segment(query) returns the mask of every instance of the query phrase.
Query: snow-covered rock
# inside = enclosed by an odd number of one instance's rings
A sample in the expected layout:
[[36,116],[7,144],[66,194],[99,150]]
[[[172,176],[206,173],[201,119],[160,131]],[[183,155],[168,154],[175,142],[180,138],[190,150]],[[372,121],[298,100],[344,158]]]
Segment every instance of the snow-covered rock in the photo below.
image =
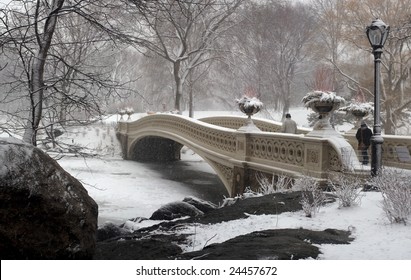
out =
[[190,217],[200,216],[204,214],[204,212],[203,212],[194,206],[186,202],[173,202],[165,205],[161,207],[161,208],[154,212],[150,218],[152,220],[171,220],[185,217],[189,216]]
[[91,259],[95,251],[97,225],[98,207],[94,200],[89,196],[86,190],[79,181],[63,170],[57,162],[37,148],[12,138],[0,138],[0,255],[1,259]]
[[218,206],[211,202],[207,201],[191,196],[189,197],[185,197],[183,200],[183,202],[189,203],[191,205],[195,207],[204,213],[207,213],[218,208]]

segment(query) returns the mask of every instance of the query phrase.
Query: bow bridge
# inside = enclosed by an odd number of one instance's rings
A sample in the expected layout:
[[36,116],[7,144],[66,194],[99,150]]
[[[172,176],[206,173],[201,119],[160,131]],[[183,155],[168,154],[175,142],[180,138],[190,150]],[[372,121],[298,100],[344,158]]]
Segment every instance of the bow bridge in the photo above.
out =
[[[293,178],[297,178],[304,175],[313,177],[323,182],[337,173],[342,172],[356,174],[360,176],[369,174],[369,168],[362,166],[358,160],[354,147],[356,142],[354,135],[341,136],[337,133],[331,137],[318,137],[308,129],[299,129],[299,134],[291,134],[279,133],[281,123],[259,119],[253,119],[254,123],[261,131],[256,130],[250,131],[242,128],[246,122],[246,118],[233,116],[219,117],[211,117],[198,120],[174,114],[155,114],[145,116],[134,122],[119,121],[117,129],[117,137],[120,142],[124,159],[140,161],[172,161],[179,160],[181,148],[187,146],[206,161],[215,171],[225,186],[231,196],[244,192],[245,187],[258,187],[256,177],[258,173],[274,176],[284,175]],[[402,146],[411,147],[411,138],[407,137],[391,136],[391,140],[387,141],[385,136],[385,151],[383,161],[394,166],[407,166],[411,168],[411,164],[402,162],[393,152],[396,146]]]

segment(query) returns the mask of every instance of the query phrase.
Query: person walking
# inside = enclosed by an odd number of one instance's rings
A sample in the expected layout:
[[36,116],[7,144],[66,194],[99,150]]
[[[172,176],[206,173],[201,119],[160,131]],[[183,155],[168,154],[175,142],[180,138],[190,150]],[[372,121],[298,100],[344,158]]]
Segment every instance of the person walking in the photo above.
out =
[[291,115],[288,113],[287,113],[282,125],[281,130],[281,132],[285,133],[289,133],[296,134],[297,132],[297,125],[295,121],[291,119]]
[[358,150],[360,153],[362,158],[361,162],[365,165],[369,163],[369,159],[368,150],[371,143],[372,132],[371,130],[363,120],[361,123],[361,127],[357,130],[356,137],[356,138],[358,142]]

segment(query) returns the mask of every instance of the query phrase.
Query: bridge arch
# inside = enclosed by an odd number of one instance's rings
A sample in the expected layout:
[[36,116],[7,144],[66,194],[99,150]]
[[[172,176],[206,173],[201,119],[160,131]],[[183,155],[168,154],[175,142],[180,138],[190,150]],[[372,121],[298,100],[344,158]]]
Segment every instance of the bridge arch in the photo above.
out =
[[128,150],[129,159],[142,162],[167,162],[176,161],[181,159],[180,152],[183,145],[171,139],[157,136],[147,136],[135,139],[131,144],[129,152]]
[[197,154],[214,170],[230,195],[232,194],[232,182],[230,179],[231,175],[229,170],[233,167],[228,167],[221,163],[219,163],[221,160],[212,156],[213,152],[206,149],[173,133],[165,132],[161,132],[150,130],[148,130],[143,133],[139,134],[130,144],[128,152],[128,159],[140,161],[147,161],[164,162],[180,160],[181,158],[181,150],[183,146],[185,146]]

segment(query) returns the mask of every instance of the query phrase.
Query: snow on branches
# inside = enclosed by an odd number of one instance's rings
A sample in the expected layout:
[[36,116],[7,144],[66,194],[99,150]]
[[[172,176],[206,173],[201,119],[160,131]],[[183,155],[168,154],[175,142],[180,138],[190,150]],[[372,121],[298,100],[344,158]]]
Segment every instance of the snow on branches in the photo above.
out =
[[364,116],[372,113],[374,109],[372,103],[360,103],[354,102],[347,106],[342,107],[338,110],[344,112],[351,113],[355,116],[360,115],[364,115]]

